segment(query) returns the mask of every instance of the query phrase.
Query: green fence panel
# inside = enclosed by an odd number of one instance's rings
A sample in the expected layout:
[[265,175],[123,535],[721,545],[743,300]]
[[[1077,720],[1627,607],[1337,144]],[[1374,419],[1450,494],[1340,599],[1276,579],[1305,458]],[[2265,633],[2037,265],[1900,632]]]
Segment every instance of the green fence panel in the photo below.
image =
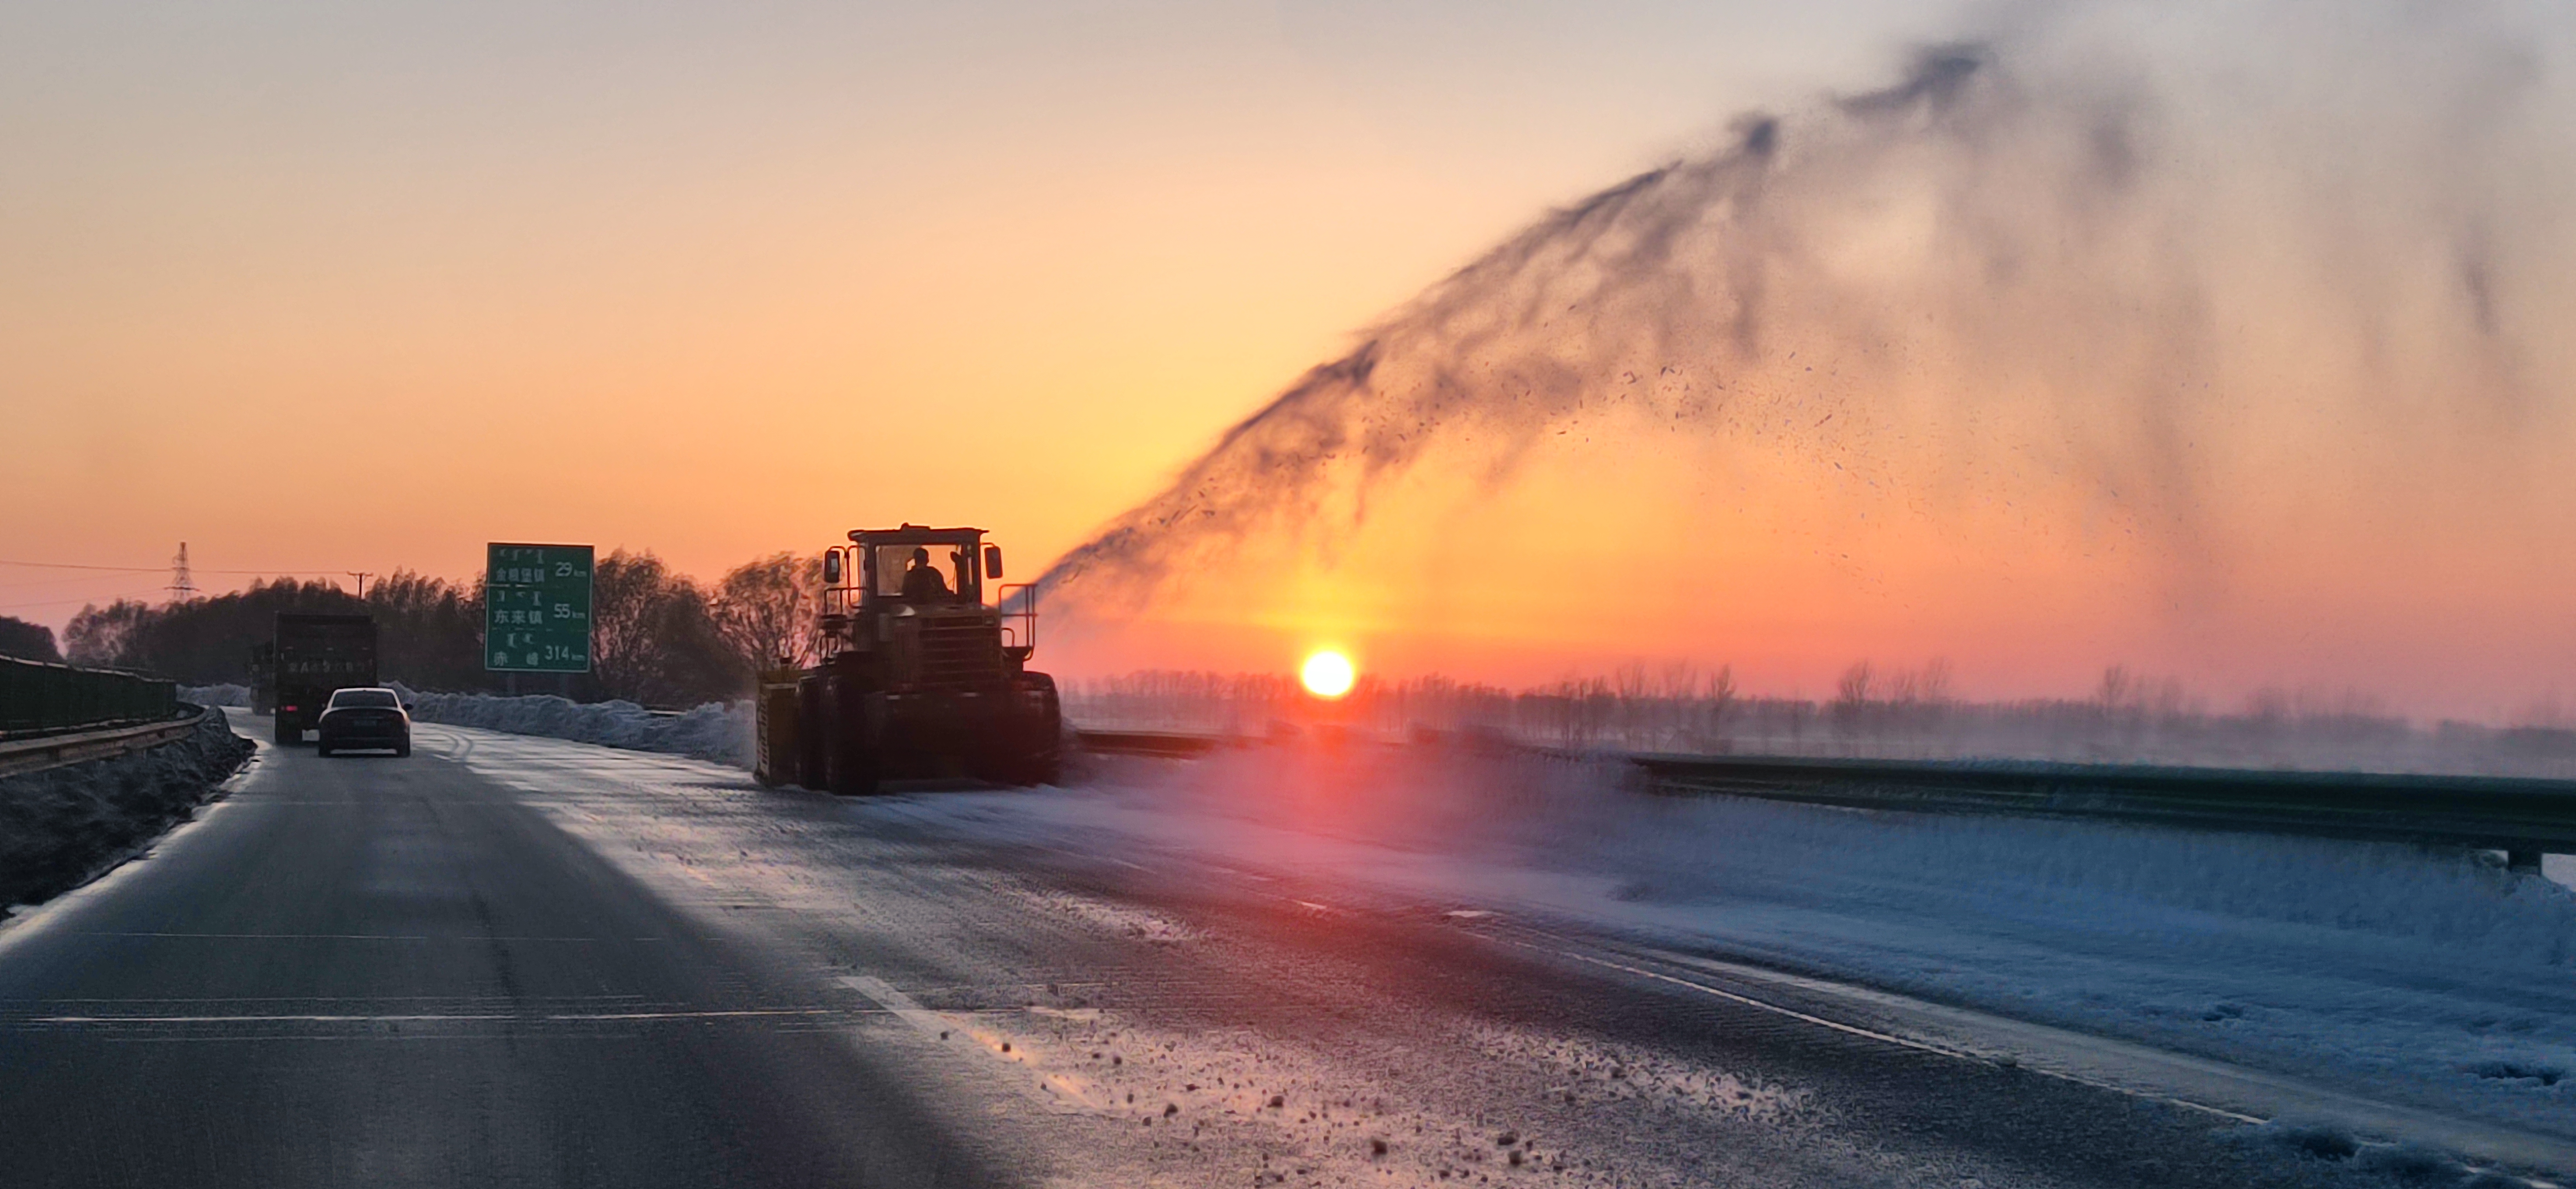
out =
[[0,657],[0,733],[13,736],[48,733],[166,719],[176,714],[176,682],[113,670],[90,669]]

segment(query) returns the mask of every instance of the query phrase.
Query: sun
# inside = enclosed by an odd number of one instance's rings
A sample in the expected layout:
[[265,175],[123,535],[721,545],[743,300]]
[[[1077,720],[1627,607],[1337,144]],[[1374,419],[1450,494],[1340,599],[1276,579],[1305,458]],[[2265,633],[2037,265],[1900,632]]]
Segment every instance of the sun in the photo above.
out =
[[1328,649],[1315,652],[1305,660],[1300,674],[1304,687],[1312,694],[1323,699],[1338,699],[1349,693],[1355,682],[1355,669],[1351,660],[1341,652]]

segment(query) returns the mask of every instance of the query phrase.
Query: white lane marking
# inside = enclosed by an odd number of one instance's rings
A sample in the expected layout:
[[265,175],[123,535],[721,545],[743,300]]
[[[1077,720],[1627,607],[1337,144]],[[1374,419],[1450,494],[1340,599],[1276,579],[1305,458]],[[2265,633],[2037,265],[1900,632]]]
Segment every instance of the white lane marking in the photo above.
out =
[[874,976],[849,976],[840,978],[838,982],[860,992],[889,1012],[927,1035],[944,1040],[955,1026],[936,1014],[924,1008],[906,994]]
[[[1827,1029],[1937,1056],[1991,1066],[1997,1061],[1975,1053],[1840,1022],[1684,978],[1568,950],[1555,949],[1505,938],[1496,939],[1508,944],[1690,989],[1704,994]],[[2247,1124],[2262,1124],[2266,1119],[2175,1096],[2161,1094],[2056,1070],[2021,1066],[2023,1071],[2084,1086],[2164,1103]]]
[[945,1042],[952,1034],[962,1037],[997,1063],[1018,1068],[1024,1073],[1042,1073],[1032,1080],[1008,1079],[1015,1090],[1050,1112],[1096,1113],[1115,1109],[1104,1090],[1087,1078],[1068,1072],[1042,1072],[1036,1069],[1024,1043],[1016,1053],[1010,1039],[1000,1032],[929,1011],[908,995],[874,976],[843,976],[836,981],[863,994],[928,1037]]
[[[2184,1097],[2190,1090],[2167,1091],[2150,1088],[2155,1080],[2220,1082],[2211,1092],[2258,1104],[2269,1100],[2277,1116],[2335,1118],[2366,1133],[2428,1142],[2476,1158],[2526,1166],[2566,1167],[2571,1156],[2567,1141],[2556,1134],[2528,1132],[2388,1103],[2214,1059],[2167,1051],[2112,1038],[1915,1000],[1899,994],[1650,947],[1642,952],[1673,964],[1817,993],[1930,1022],[1929,1026],[1981,1030],[2024,1043],[2012,1057],[2021,1071],[2252,1124],[2267,1120]],[[2130,1064],[2127,1073],[2092,1074],[2082,1067],[2089,1060],[2098,1065]],[[1957,1059],[1994,1063],[1992,1055],[1962,1050]],[[1675,980],[1721,996],[1724,992],[1684,980]]]

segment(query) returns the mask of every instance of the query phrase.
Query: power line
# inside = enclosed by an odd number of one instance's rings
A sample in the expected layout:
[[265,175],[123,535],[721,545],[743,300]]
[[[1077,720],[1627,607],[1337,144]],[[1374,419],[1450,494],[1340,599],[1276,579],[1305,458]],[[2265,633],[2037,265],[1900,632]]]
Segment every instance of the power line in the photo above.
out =
[[93,575],[74,575],[67,577],[59,577],[0,583],[0,590],[12,590],[40,586],[59,586],[68,584],[89,583],[95,584],[119,580],[111,576]]
[[[0,605],[0,611],[7,611],[65,605],[74,603],[95,604],[103,600],[98,596],[83,597]],[[104,601],[111,603],[139,597],[159,591],[162,587],[153,587],[128,591],[105,597]]]
[[[169,573],[173,568],[169,565],[142,567],[93,565],[87,564],[0,560],[0,566],[7,566],[135,573]],[[266,569],[210,569],[196,568],[191,572],[222,575],[285,576],[326,576],[350,573],[344,570]]]
[[0,560],[0,565],[41,568],[72,569],[122,572],[155,573],[163,572],[167,567],[138,567],[93,565],[69,563],[35,562]]

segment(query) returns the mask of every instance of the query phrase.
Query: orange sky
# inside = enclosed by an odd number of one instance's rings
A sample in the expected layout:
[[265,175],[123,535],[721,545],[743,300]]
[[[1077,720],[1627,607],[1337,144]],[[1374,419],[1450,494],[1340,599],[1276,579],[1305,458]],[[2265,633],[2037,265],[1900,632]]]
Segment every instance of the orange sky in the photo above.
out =
[[[563,5],[534,15],[506,5],[11,6],[0,27],[0,255],[0,560],[156,566],[185,538],[200,569],[473,573],[488,539],[647,547],[701,576],[773,549],[814,549],[855,524],[968,521],[997,530],[1021,578],[1157,487],[1224,429],[1369,322],[1550,206],[1722,137],[1729,112],[1875,84],[1949,13],[1899,3],[1487,5],[1409,2],[874,6]],[[1954,541],[2023,552],[2044,587],[2057,557],[1972,518],[1932,517],[1841,566],[1840,518],[1655,505],[1644,521],[1692,536],[1654,575],[1648,607],[1608,615],[1489,561],[1549,514],[1581,536],[1578,493],[1647,492],[1640,465],[1688,491],[1705,459],[1575,452],[1464,521],[1426,510],[1352,546],[1356,568],[1196,598],[1154,644],[1066,650],[1059,664],[1258,664],[1336,634],[1387,664],[1525,681],[1660,656],[1736,662],[1766,685],[1815,691],[1847,659],[1949,657],[1980,692],[2078,692],[2112,660],[2231,682],[2366,679],[2288,647],[2241,666],[2187,624],[2094,613],[2111,568],[2060,582],[2024,616],[1978,601]],[[2443,705],[2535,697],[2548,677],[2516,654],[2576,659],[2562,630],[2515,627],[2545,581],[2503,540],[2460,560],[2507,572],[2508,597],[2467,600],[2477,627],[2390,648],[2432,654],[2405,677],[2415,687],[2471,654]],[[0,611],[59,625],[86,599],[157,589],[158,576],[0,568]],[[2358,633],[2463,603],[2455,590],[2410,597],[2403,575],[2330,609]],[[2270,622],[2257,591],[2230,607],[2221,636]],[[1590,561],[1671,541],[1609,533]],[[1729,576],[1757,573],[1777,597],[1754,599]]]
[[[44,444],[0,479],[0,554],[106,564],[158,564],[188,538],[202,567],[472,570],[485,538],[561,538],[650,547],[700,573],[769,549],[815,546],[853,523],[913,519],[983,522],[1040,559],[1130,502],[1284,377],[1532,211],[1670,150],[1782,69],[1885,50],[1841,43],[1830,19],[1770,35],[1771,68],[1713,85],[1708,70],[1755,57],[1729,36],[1781,24],[1757,13],[1686,15],[1648,4],[1598,29],[1590,59],[1532,73],[1569,18],[1535,9],[1492,24],[1453,5],[1406,11],[1242,4],[978,5],[941,12],[788,4],[749,18],[720,6],[381,5],[326,17],[289,4],[128,6],[111,15],[69,4],[12,6],[0,34],[0,105],[10,144],[0,242],[0,399],[12,440]],[[56,622],[69,612],[12,596],[0,604]]]

